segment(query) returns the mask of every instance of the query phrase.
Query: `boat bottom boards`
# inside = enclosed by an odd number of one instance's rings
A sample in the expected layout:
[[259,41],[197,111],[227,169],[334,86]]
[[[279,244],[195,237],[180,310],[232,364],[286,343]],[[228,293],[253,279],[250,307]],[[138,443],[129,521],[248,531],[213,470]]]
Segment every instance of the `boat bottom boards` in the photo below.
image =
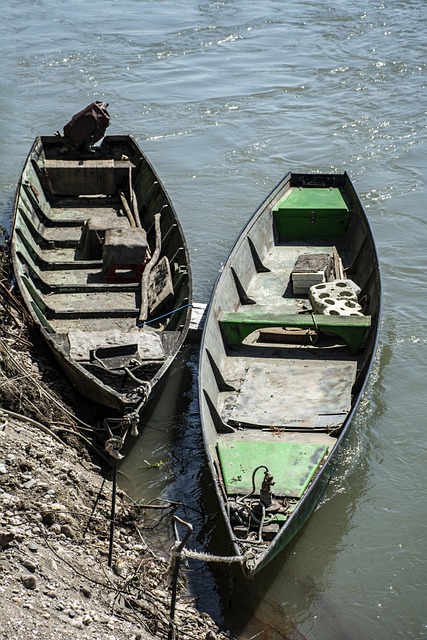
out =
[[[217,446],[224,483],[227,495],[239,494],[246,495],[252,491],[252,476],[255,469],[261,465],[265,465],[274,478],[274,494],[276,495],[300,498],[320,466],[324,457],[328,451],[328,445],[317,443],[274,442],[269,441],[236,441],[230,442],[220,441]],[[255,479],[259,483],[260,477]]]
[[[232,425],[254,423],[259,426],[276,427],[292,425],[311,428],[322,427],[327,424],[331,427],[342,424],[343,420],[351,405],[351,390],[356,374],[357,361],[344,361],[309,358],[268,360],[256,359],[245,367],[239,394],[230,394],[224,403],[231,413],[225,417]],[[234,358],[235,370],[240,367]]]

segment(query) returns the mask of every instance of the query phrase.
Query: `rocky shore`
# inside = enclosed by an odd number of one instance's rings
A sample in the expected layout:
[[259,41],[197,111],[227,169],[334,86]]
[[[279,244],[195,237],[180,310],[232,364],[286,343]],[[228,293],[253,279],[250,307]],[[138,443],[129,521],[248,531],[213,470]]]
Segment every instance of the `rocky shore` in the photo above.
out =
[[[117,491],[116,520],[111,568],[108,561],[112,486],[108,464],[104,464],[102,452],[94,449],[88,432],[81,429],[81,412],[90,420],[90,410],[74,400],[73,395],[35,345],[24,311],[3,277],[0,281],[0,496],[0,637],[9,640],[72,638],[76,640],[130,640],[168,637],[170,628],[170,558],[159,556],[145,540],[143,512],[121,492]],[[231,637],[217,628],[208,615],[198,613],[185,589],[185,581],[182,573],[179,585],[175,617],[175,637],[182,639],[223,639]]]

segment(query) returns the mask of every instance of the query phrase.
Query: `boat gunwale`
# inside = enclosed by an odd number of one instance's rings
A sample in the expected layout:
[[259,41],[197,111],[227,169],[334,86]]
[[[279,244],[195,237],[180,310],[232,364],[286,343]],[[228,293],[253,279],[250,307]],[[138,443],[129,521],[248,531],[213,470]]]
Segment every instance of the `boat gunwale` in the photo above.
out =
[[[188,247],[181,222],[164,184],[146,154],[141,148],[133,135],[123,134],[105,136],[97,149],[103,150],[110,144],[123,144],[131,145],[139,160],[144,162],[144,171],[149,171],[153,179],[153,183],[157,183],[170,211],[175,227],[175,235],[180,238],[179,243],[184,252],[183,260],[186,270],[187,309],[182,310],[182,326],[172,354],[166,354],[162,365],[150,380],[149,393],[145,399],[144,405],[140,405],[141,395],[121,393],[103,382],[67,355],[54,338],[55,332],[50,333],[47,327],[50,323],[41,309],[42,320],[33,308],[34,300],[30,295],[23,280],[18,255],[22,238],[17,242],[17,227],[20,217],[25,221],[25,216],[19,209],[18,203],[24,188],[25,173],[31,164],[38,161],[49,144],[61,145],[59,136],[37,136],[34,140],[23,164],[15,192],[13,202],[10,238],[12,265],[19,291],[34,325],[38,327],[42,335],[62,369],[68,369],[82,379],[99,389],[100,393],[96,401],[120,412],[126,413],[136,407],[144,406],[155,393],[161,380],[165,375],[183,345],[190,327],[192,302],[192,274]],[[85,261],[86,265],[100,264],[100,261]],[[32,204],[31,215],[37,215]],[[60,271],[59,265],[55,263],[55,267]],[[60,196],[55,202],[61,201]],[[172,328],[170,331],[176,333]]]
[[[382,315],[382,295],[380,262],[371,226],[364,206],[347,172],[332,174],[297,173],[289,171],[273,188],[242,227],[215,281],[206,313],[206,319],[201,341],[199,371],[202,372],[202,364],[207,355],[207,339],[211,316],[214,312],[215,299],[223,277],[244,242],[260,219],[269,209],[273,210],[275,200],[279,199],[287,184],[296,179],[307,176],[314,176],[318,179],[334,176],[340,181],[345,192],[349,190],[353,199],[357,204],[359,221],[363,223],[366,236],[369,242],[371,254],[375,264],[373,271],[378,277],[378,298],[375,310],[375,322],[372,322],[370,331],[371,347],[366,360],[362,380],[351,408],[347,414],[334,444],[328,454],[325,462],[318,471],[301,499],[274,539],[257,558],[255,563],[251,568],[243,561],[241,565],[244,575],[251,580],[257,573],[288,544],[305,523],[318,504],[320,497],[331,479],[331,475],[327,476],[328,471],[335,463],[336,453],[348,436],[350,427],[368,383],[378,347]],[[204,389],[201,375],[199,372],[198,389],[204,447],[211,475],[214,480],[215,491],[221,512],[236,556],[241,556],[243,547],[234,536],[226,508],[226,501],[219,485],[218,473],[212,457],[204,423],[205,405],[203,401]],[[283,540],[290,530],[289,539],[284,545]],[[303,513],[311,503],[309,513]],[[317,493],[317,499],[309,501]]]

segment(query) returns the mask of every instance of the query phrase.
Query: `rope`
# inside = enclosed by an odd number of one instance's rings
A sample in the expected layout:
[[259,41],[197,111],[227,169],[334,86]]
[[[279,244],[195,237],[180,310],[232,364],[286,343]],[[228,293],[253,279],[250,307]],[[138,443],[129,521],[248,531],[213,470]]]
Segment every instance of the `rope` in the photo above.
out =
[[242,563],[246,562],[249,558],[253,557],[253,553],[250,550],[243,555],[229,556],[220,556],[188,549],[183,549],[180,553],[176,551],[172,548],[171,552],[173,556],[174,555],[183,555],[184,557],[193,559],[200,560],[207,562],[215,562],[228,564],[237,563]]
[[182,306],[162,315],[137,325],[138,328],[149,324],[157,321],[165,317],[167,317],[185,308],[194,306],[190,303],[189,303]]

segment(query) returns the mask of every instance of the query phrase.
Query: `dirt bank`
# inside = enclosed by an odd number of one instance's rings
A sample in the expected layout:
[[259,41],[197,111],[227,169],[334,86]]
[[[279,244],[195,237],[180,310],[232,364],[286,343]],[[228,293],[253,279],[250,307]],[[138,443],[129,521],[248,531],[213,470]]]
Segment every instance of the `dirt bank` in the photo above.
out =
[[[168,637],[170,600],[169,558],[158,557],[145,541],[142,510],[118,491],[112,567],[108,568],[110,517],[112,487],[109,468],[102,458],[102,452],[93,447],[93,439],[86,427],[92,423],[96,429],[96,410],[75,396],[55,370],[29,327],[25,312],[9,287],[4,271],[0,283],[0,596],[1,603],[0,637],[9,640],[72,638],[76,640],[125,640]],[[210,618],[196,610],[181,580],[175,617],[178,639],[224,639],[230,637],[219,630]]]

